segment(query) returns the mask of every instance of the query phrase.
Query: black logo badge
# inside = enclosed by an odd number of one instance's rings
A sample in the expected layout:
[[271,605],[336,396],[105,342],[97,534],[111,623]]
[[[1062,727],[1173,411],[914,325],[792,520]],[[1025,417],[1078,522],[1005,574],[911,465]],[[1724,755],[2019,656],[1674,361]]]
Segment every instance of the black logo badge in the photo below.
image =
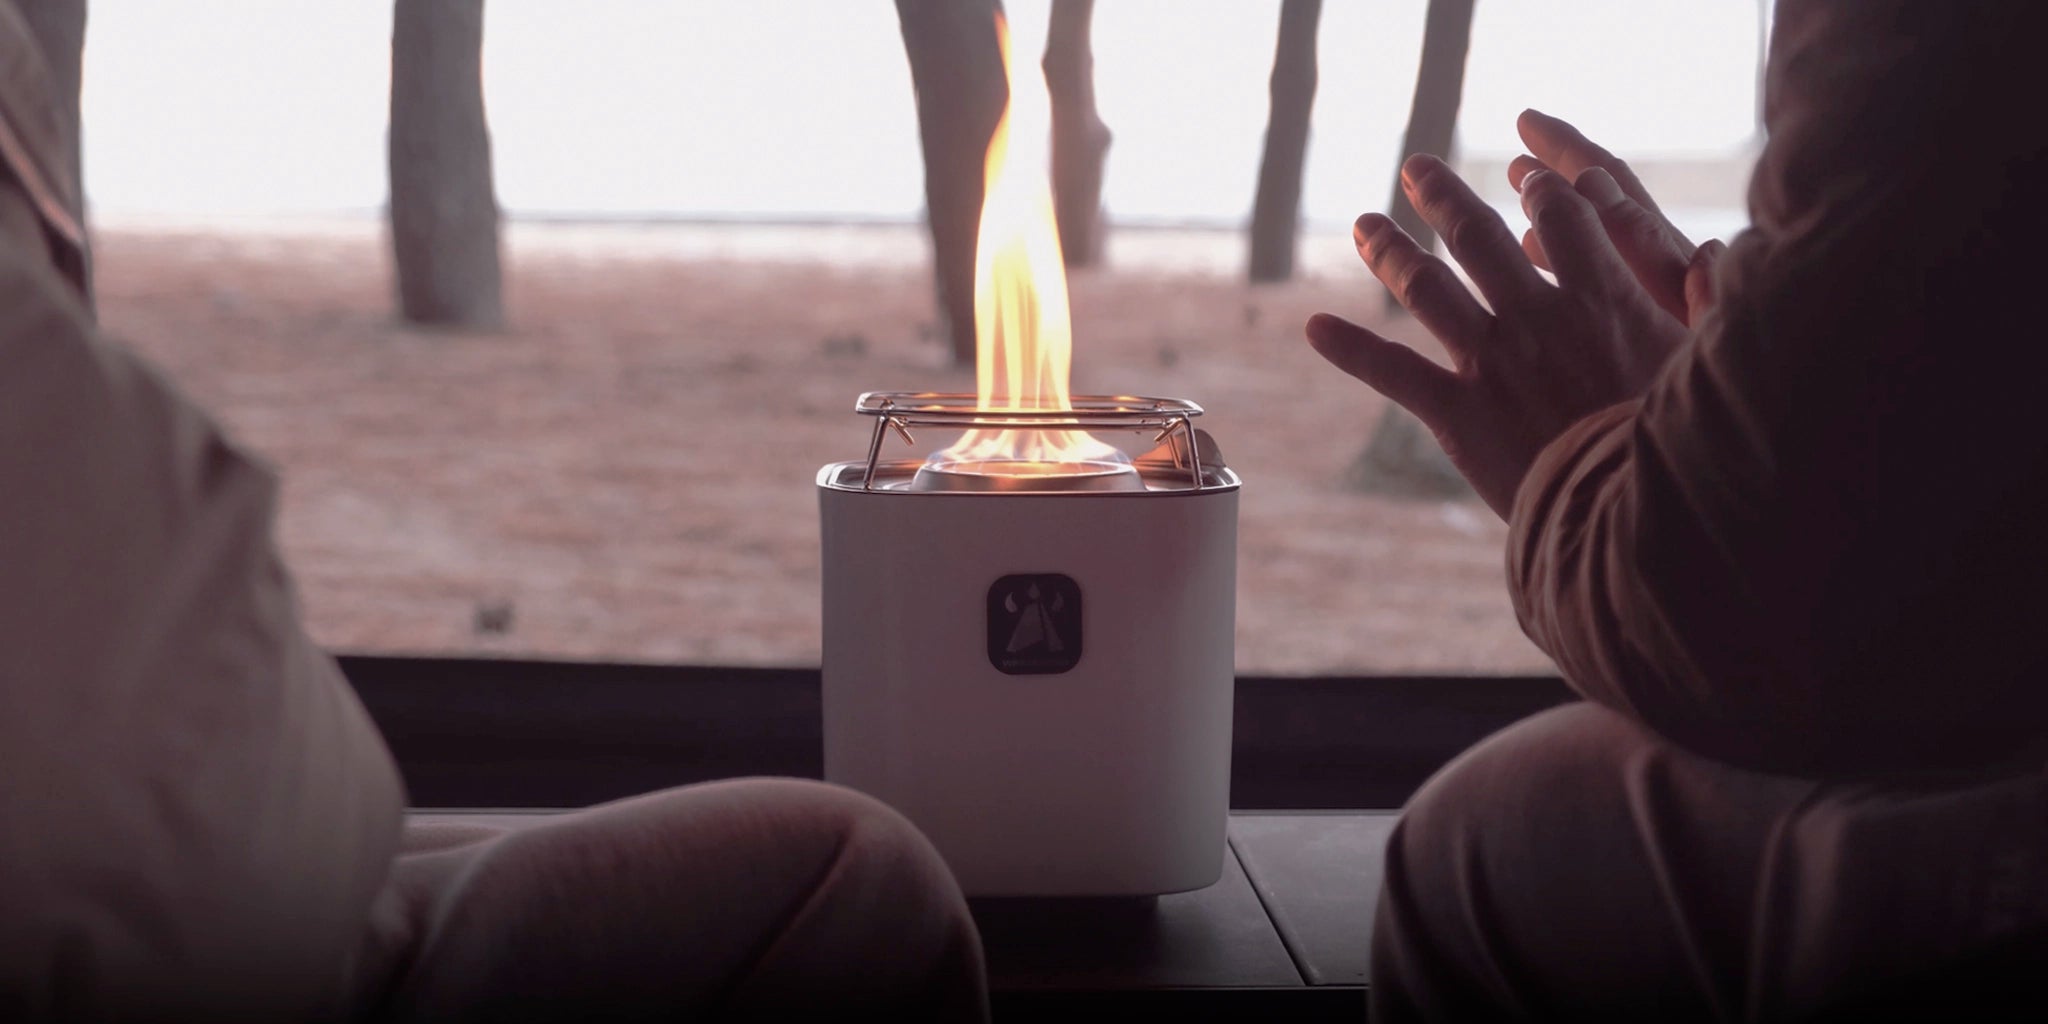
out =
[[1061,573],[1003,576],[989,588],[987,600],[987,643],[990,663],[1005,674],[1059,674],[1074,668],[1082,657],[1082,593],[1075,581]]

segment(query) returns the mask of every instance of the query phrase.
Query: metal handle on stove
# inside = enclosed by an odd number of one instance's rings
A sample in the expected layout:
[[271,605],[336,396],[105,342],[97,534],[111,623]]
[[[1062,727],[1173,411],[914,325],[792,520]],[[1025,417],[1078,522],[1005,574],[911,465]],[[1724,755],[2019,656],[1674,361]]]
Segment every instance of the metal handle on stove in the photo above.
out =
[[1154,431],[1153,444],[1168,447],[1174,468],[1188,470],[1192,491],[1205,490],[1200,444],[1192,419],[1204,412],[1198,404],[1187,400],[1133,396],[1075,396],[1068,410],[990,410],[978,408],[975,395],[948,393],[871,392],[860,395],[855,411],[876,418],[863,473],[862,490],[873,490],[885,436],[893,428],[908,446],[916,444],[910,428],[1052,430],[1056,429]]

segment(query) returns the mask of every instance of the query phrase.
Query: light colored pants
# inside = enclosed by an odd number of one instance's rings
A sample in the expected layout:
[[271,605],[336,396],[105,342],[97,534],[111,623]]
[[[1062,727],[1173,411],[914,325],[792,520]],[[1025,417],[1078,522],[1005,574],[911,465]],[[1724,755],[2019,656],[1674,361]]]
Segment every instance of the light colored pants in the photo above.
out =
[[1683,752],[1602,707],[1577,703],[1541,714],[1489,738],[1444,769],[1415,796],[1390,841],[1373,949],[1372,994],[1374,1024],[1419,1020],[1552,1019],[1764,1020],[1794,1018],[2048,922],[2048,778],[2036,775],[1958,788],[1918,790],[1814,782],[1745,772]]
[[810,781],[756,779],[691,786],[615,802],[521,829],[466,825],[413,825],[377,908],[359,974],[360,1018],[402,1021],[800,1019],[985,1021],[986,997],[980,942],[958,887],[928,842],[897,813],[860,794]]

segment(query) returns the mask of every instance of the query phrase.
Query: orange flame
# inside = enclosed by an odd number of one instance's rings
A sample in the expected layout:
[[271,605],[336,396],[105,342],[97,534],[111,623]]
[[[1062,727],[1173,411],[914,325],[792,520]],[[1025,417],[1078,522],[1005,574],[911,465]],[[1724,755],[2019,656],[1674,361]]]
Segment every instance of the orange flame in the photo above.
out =
[[[1050,184],[1050,101],[1042,76],[1030,74],[1011,60],[1007,21],[998,14],[995,27],[1009,88],[1009,102],[989,142],[985,167],[985,196],[978,227],[976,260],[977,408],[995,411],[1070,409],[1071,329],[1067,286]],[[1089,461],[1127,461],[1122,452],[1080,430],[984,430],[969,431],[958,443],[932,457],[931,462],[1067,463]]]

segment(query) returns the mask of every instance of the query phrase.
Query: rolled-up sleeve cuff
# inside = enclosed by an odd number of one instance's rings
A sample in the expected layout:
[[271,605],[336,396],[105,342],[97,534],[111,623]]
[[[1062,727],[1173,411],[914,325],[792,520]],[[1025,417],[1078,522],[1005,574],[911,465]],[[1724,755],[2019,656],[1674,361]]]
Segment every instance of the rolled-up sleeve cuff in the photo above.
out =
[[1510,514],[1507,568],[1510,593],[1523,630],[1570,675],[1570,667],[1562,663],[1558,626],[1567,621],[1586,621],[1586,616],[1566,614],[1563,602],[1591,599],[1583,590],[1565,585],[1587,554],[1582,549],[1589,541],[1589,528],[1604,485],[1626,464],[1627,442],[1642,402],[1632,399],[1586,416],[1549,443],[1537,456],[1518,489]]

